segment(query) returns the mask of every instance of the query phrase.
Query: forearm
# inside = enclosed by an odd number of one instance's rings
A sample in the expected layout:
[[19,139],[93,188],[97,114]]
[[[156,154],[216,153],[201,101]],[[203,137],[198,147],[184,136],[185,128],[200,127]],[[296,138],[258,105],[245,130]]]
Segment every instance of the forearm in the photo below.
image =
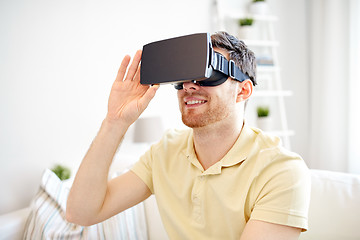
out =
[[67,218],[73,222],[81,222],[85,219],[87,220],[96,218],[100,212],[107,192],[108,174],[111,163],[115,153],[125,134],[128,128],[128,125],[119,122],[115,123],[105,119],[102,124],[100,129],[83,160],[76,175],[75,179],[68,198],[67,207]]
[[[67,201],[66,219],[71,222],[86,225],[101,221],[146,198],[150,193],[148,187],[134,174],[129,174],[122,178],[120,178],[113,184],[108,184],[108,174],[111,163],[115,153],[129,126],[136,121],[154,96],[159,86],[155,86],[151,87],[140,84],[140,72],[141,50],[137,51],[129,68],[130,56],[125,56],[121,64],[114,82],[112,86],[108,102],[108,110],[106,119],[103,122],[98,134],[94,140],[83,160],[78,171]],[[137,192],[132,190],[137,188]]]

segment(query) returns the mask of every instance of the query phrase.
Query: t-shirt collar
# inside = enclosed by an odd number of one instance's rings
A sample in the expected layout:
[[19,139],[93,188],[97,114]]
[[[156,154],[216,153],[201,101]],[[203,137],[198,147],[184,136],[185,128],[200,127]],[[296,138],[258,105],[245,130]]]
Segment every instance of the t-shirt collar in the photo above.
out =
[[213,165],[205,171],[200,163],[197,158],[194,148],[193,135],[193,130],[189,135],[187,148],[183,151],[189,161],[196,167],[205,172],[203,174],[220,174],[223,167],[231,167],[245,161],[250,152],[254,142],[256,135],[253,130],[244,124],[240,134],[238,138],[235,143],[226,155],[218,162]]

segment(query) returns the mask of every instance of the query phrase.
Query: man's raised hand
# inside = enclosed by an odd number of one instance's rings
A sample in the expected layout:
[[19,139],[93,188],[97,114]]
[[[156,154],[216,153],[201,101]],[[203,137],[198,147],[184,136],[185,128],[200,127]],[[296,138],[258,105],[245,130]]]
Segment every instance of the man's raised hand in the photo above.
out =
[[151,87],[140,84],[140,63],[142,51],[138,50],[135,55],[128,69],[128,67],[130,60],[130,56],[125,56],[121,63],[117,76],[112,86],[108,103],[108,112],[106,118],[110,121],[119,121],[129,126],[138,119],[141,113],[145,110],[149,103],[155,95],[156,91],[159,87],[159,85],[155,85]]

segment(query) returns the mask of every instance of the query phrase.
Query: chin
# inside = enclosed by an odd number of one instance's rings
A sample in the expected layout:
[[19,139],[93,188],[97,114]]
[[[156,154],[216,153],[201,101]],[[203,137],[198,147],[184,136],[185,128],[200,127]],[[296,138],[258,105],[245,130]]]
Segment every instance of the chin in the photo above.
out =
[[190,128],[200,128],[206,126],[206,125],[195,121],[191,121],[183,120],[184,125],[185,125]]
[[182,116],[182,121],[187,127],[194,128],[202,128],[216,123],[220,121],[220,119],[218,118],[214,118],[207,116],[197,117],[193,116],[193,117],[186,116]]
[[201,119],[200,119],[197,117],[191,117],[182,115],[182,121],[187,127],[194,128],[200,128],[206,126],[208,124],[206,120],[205,121]]

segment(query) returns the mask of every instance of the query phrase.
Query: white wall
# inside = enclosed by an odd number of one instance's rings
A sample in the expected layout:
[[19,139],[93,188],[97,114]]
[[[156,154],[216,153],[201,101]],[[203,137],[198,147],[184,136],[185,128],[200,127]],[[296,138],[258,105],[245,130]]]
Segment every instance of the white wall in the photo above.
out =
[[[131,55],[144,44],[154,40],[196,32],[213,32],[211,15],[213,12],[210,7],[212,0],[198,0],[168,1],[164,0],[102,1],[69,0],[57,1],[35,0],[31,1],[19,0],[2,0],[0,4],[0,111],[1,115],[0,122],[0,193],[0,214],[28,205],[30,200],[37,190],[40,177],[44,168],[52,167],[54,163],[62,163],[75,167],[79,164],[105,116],[108,93],[122,58],[126,53]],[[295,91],[295,95],[288,102],[289,124],[297,133],[292,139],[292,148],[307,159],[307,140],[308,126],[307,91],[308,85],[305,79],[308,74],[306,49],[307,33],[305,28],[306,18],[304,0],[269,0],[272,11],[280,17],[276,29],[281,45],[279,49],[284,88]],[[181,127],[175,93],[169,85],[161,88],[145,115],[163,115],[165,127]],[[249,1],[241,0],[244,6]]]
[[[37,190],[42,171],[47,167],[52,167],[54,163],[62,163],[75,166],[79,164],[98,129],[105,114],[108,94],[120,63],[125,54],[132,54],[144,44],[154,40],[196,32],[211,32],[209,11],[210,1],[206,0],[194,1],[190,0],[176,1],[157,0],[109,1],[70,0],[56,1],[38,0],[34,1],[16,0],[5,0],[0,2],[0,111],[1,115],[0,122],[0,180],[0,214],[28,205],[29,201]],[[167,97],[174,95],[175,90],[168,93],[169,88],[163,88],[152,105],[152,114],[167,112],[169,117],[177,115],[177,105],[172,105],[175,101],[167,102]],[[159,107],[153,108],[158,103]]]

